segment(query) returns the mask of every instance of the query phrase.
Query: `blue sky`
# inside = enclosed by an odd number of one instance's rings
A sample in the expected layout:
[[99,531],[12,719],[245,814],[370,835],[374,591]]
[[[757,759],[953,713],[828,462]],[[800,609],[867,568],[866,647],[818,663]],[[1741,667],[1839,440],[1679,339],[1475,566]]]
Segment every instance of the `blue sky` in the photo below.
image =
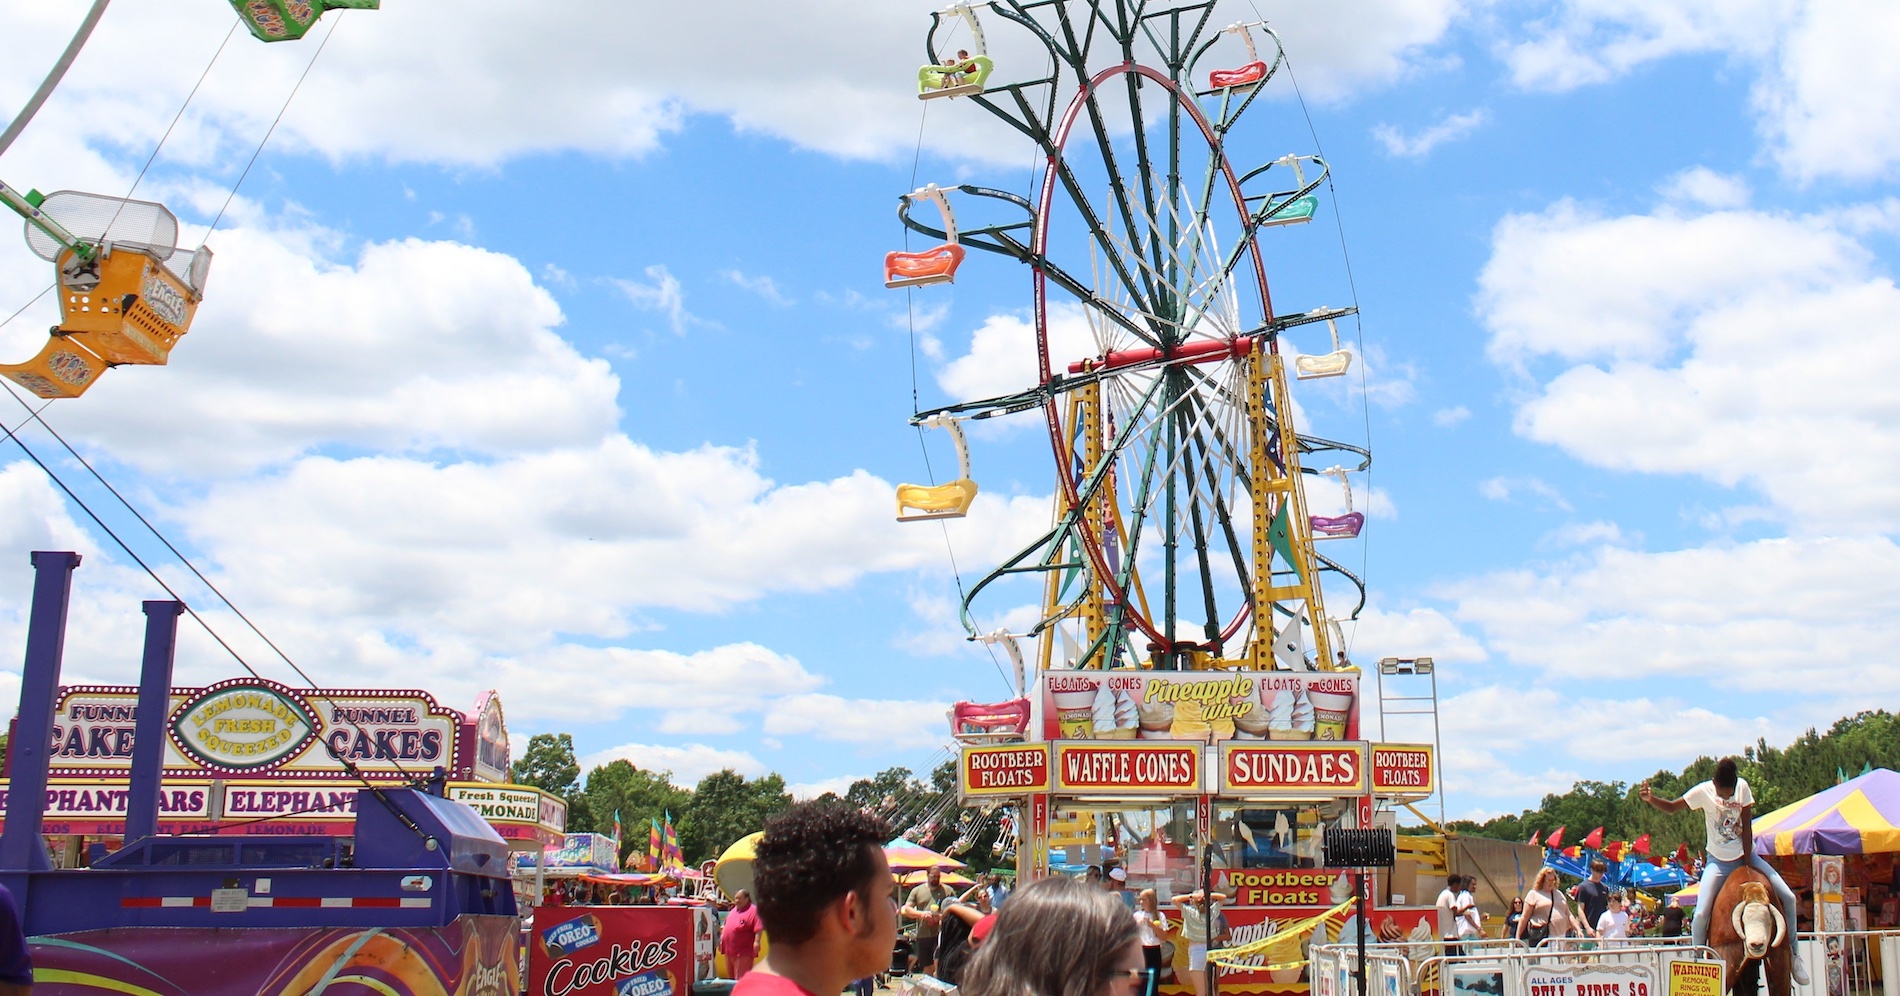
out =
[[[915,180],[1031,189],[1031,155],[962,102],[921,104],[909,93],[931,5],[814,0],[794,11],[748,3],[580,5],[531,15],[508,3],[465,3],[451,22],[412,0],[336,15],[304,42],[265,46],[239,34],[209,67],[233,19],[217,0],[117,0],[68,81],[0,165],[11,185],[124,193],[201,72],[206,79],[137,191],[176,210],[195,245],[334,19],[336,30],[209,243],[219,252],[204,307],[169,368],[122,369],[46,416],[138,501],[265,630],[323,682],[419,685],[460,706],[498,686],[516,735],[566,729],[593,761],[621,755],[689,781],[727,764],[814,790],[938,753],[947,702],[1006,697],[995,662],[960,639],[948,548],[970,581],[1045,523],[1053,486],[1047,441],[1031,419],[972,433],[980,504],[948,528],[890,523],[890,487],[927,475],[909,414],[1029,370],[1027,271],[999,258],[972,258],[953,287],[885,291],[878,264],[904,241],[892,209]],[[1367,538],[1326,551],[1367,572],[1372,601],[1349,634],[1355,659],[1431,653],[1440,663],[1451,815],[1514,810],[1578,778],[1625,779],[1890,703],[1900,579],[1894,324],[1900,79],[1888,71],[1900,15],[1875,2],[1363,0],[1256,7],[1282,36],[1305,102],[1282,73],[1233,145],[1244,166],[1323,149],[1335,171],[1317,223],[1271,232],[1268,273],[1281,311],[1350,303],[1343,239],[1362,316],[1365,379],[1299,385],[1302,429],[1373,446]],[[0,644],[19,647],[29,549],[83,549],[68,680],[131,682],[147,580],[13,451],[0,454]],[[0,110],[19,107],[79,20],[85,4],[0,2]],[[18,245],[0,252],[0,314],[10,314],[48,283],[47,267]],[[0,330],[0,353],[24,359],[56,316],[44,300]],[[186,634],[180,671],[195,682],[235,673],[207,638]],[[1002,80],[1020,43],[990,26]],[[1223,2],[1215,23],[1254,19],[1254,4]],[[1310,327],[1288,337],[1302,350],[1324,348]],[[294,678],[240,640],[263,672]],[[952,451],[927,439],[938,473]]]

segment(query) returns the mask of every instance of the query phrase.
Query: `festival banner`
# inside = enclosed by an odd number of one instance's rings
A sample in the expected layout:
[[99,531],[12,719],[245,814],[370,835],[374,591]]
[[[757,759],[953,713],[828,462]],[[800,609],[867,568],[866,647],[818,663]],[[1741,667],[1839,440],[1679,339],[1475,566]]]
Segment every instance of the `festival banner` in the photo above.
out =
[[1365,743],[1263,744],[1231,741],[1221,745],[1220,791],[1225,796],[1268,798],[1278,800],[1334,798],[1366,794],[1368,783]]
[[1052,778],[1049,747],[1044,744],[1013,744],[1009,745],[964,747],[961,752],[959,782],[963,798],[1000,796],[1019,797],[1027,794],[1051,791]]
[[539,907],[532,932],[529,937],[528,993],[568,996],[689,996],[694,983],[713,978],[717,931],[711,911],[701,907],[671,906],[599,906],[591,907]]
[[1038,695],[1044,740],[1271,740],[1275,741],[1352,740],[1359,739],[1359,672],[1063,670],[1049,670],[1038,675]]
[[1657,996],[1655,976],[1651,966],[1643,964],[1582,963],[1533,965],[1525,967],[1523,991],[1530,996]]
[[1056,789],[1059,794],[1130,796],[1170,795],[1202,792],[1201,748],[1200,744],[1136,744],[1116,745],[1088,742],[1065,742],[1055,745]]
[[1434,748],[1429,745],[1373,743],[1370,748],[1371,790],[1374,795],[1386,797],[1412,797],[1421,798],[1431,795],[1436,789],[1436,778]]

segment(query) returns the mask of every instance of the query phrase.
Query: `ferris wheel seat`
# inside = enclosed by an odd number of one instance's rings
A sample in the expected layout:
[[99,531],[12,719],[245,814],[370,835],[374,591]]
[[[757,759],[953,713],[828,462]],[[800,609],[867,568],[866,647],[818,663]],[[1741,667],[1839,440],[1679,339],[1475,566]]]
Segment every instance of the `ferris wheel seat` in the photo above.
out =
[[1268,215],[1261,223],[1264,227],[1269,227],[1305,223],[1311,221],[1317,211],[1317,198],[1309,195],[1294,199],[1270,202]]
[[922,252],[895,251],[886,254],[884,266],[886,288],[898,288],[954,282],[955,273],[967,253],[959,244],[947,243]]
[[[964,478],[933,486],[905,484],[898,484],[896,491],[897,520],[903,522],[962,517],[966,516],[979,490],[976,481]],[[913,514],[906,515],[906,510],[911,510]]]
[[1253,85],[1258,83],[1268,75],[1268,65],[1262,61],[1255,61],[1231,70],[1214,70],[1209,73],[1209,87],[1216,89],[1223,89]]
[[1309,521],[1315,540],[1334,539],[1349,539],[1358,537],[1364,524],[1364,514],[1359,512],[1349,512],[1343,515],[1334,517],[1320,516],[1309,516]]
[[982,92],[993,67],[992,59],[984,55],[977,55],[946,65],[927,65],[920,68],[918,76],[918,97],[925,100],[943,97],[951,97]]
[[957,701],[949,712],[953,735],[959,742],[971,744],[1017,742],[1024,738],[1030,721],[1031,708],[1028,698],[1019,698],[1002,703],[984,704]]
[[1295,361],[1295,379],[1306,380],[1343,376],[1348,372],[1353,354],[1345,349],[1324,354],[1298,356]]
[[104,360],[69,337],[56,334],[50,338],[37,355],[24,363],[0,365],[0,374],[37,396],[46,399],[76,398],[85,392],[110,365]]
[[301,39],[328,9],[378,9],[380,0],[229,0],[252,35],[265,43]]
[[174,344],[187,332],[202,296],[189,281],[202,282],[210,260],[210,251],[202,248],[192,256],[183,276],[165,262],[146,252],[114,245],[109,252],[89,261],[68,250],[59,259],[60,334],[78,337],[85,347],[112,364],[164,365]]

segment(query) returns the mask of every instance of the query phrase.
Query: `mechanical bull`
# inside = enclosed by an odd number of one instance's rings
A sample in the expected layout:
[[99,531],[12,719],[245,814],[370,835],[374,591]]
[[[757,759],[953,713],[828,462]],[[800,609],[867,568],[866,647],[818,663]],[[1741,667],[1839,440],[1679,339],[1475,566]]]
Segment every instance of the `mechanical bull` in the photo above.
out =
[[1787,923],[1766,877],[1752,867],[1741,867],[1728,876],[1711,912],[1709,943],[1724,958],[1730,993],[1736,996],[1753,996],[1758,992],[1759,974],[1765,965],[1769,996],[1791,996],[1794,937],[1793,925]]

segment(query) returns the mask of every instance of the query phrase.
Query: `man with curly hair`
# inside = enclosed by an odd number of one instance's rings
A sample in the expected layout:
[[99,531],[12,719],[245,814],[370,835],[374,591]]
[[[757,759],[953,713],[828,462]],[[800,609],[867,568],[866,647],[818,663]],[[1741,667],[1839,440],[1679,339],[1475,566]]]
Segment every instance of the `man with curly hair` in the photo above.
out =
[[893,834],[886,822],[847,806],[816,801],[795,805],[767,823],[755,852],[753,898],[770,944],[765,958],[734,987],[733,996],[835,996],[854,980],[874,975],[888,966],[896,939],[896,911],[892,898],[891,873],[881,845]]

